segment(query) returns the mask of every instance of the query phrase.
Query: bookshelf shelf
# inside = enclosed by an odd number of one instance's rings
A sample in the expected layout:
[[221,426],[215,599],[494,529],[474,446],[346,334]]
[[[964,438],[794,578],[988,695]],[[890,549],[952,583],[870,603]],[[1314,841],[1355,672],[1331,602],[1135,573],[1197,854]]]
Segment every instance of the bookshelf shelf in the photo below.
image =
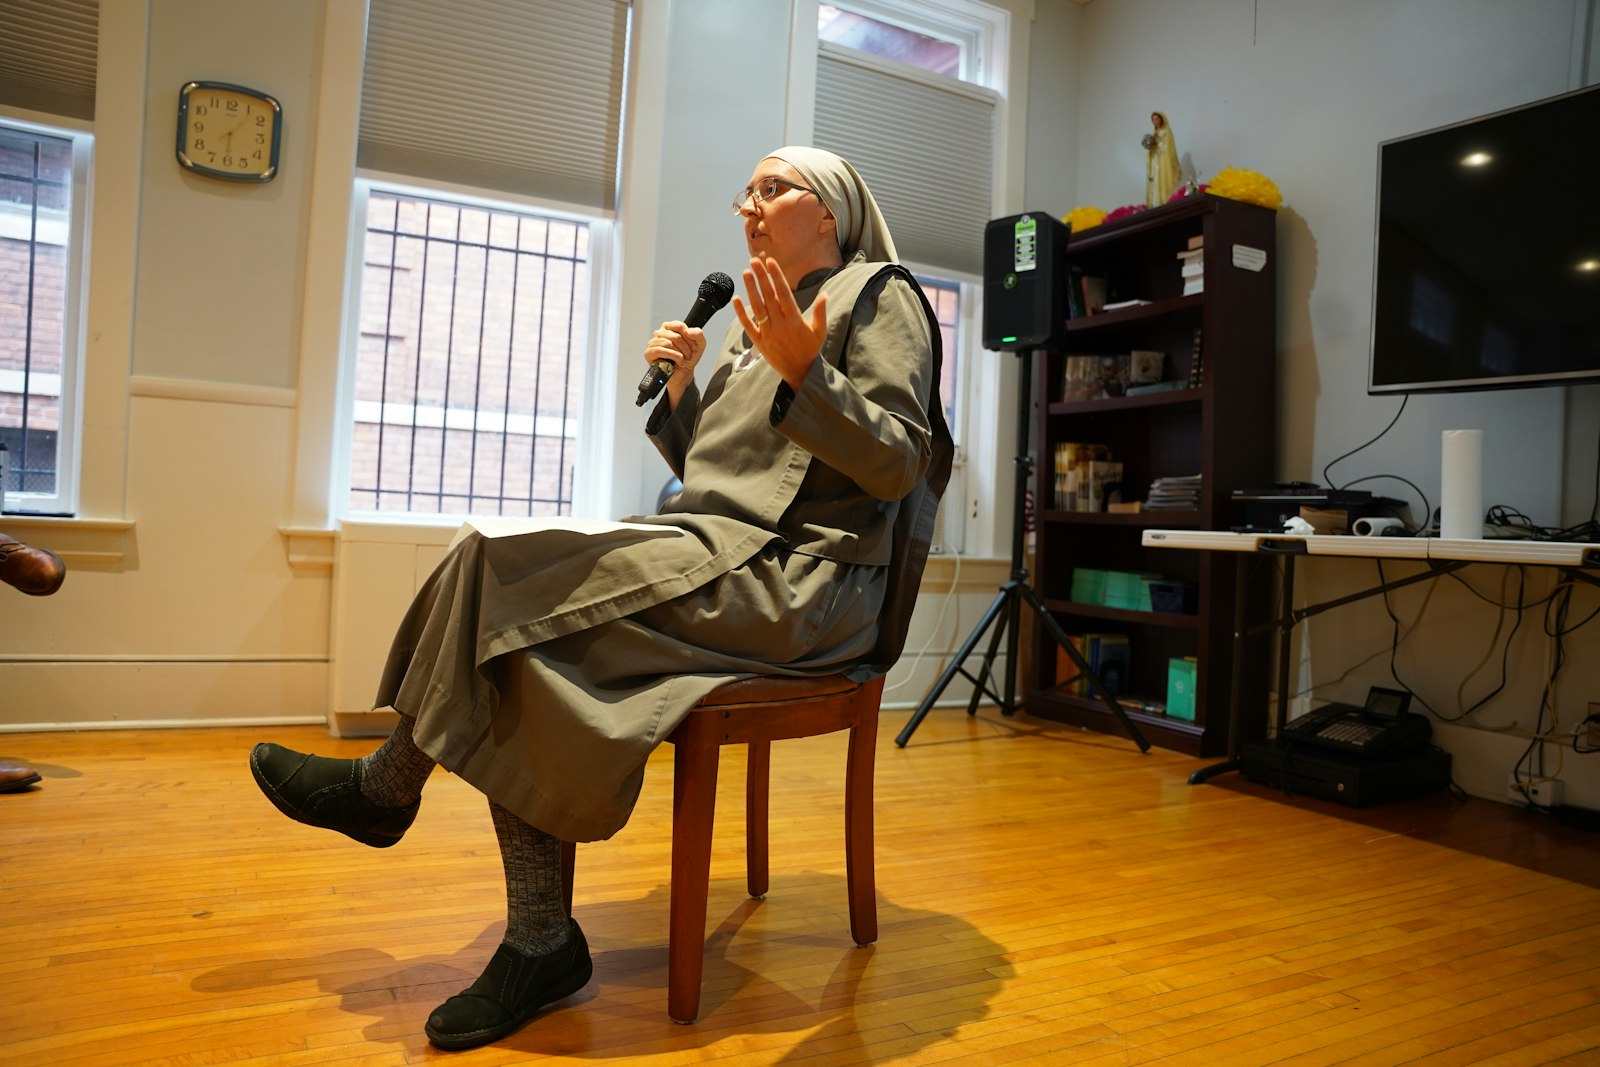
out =
[[[1225,752],[1235,590],[1230,566],[1213,553],[1178,553],[1141,545],[1142,530],[1153,528],[1226,529],[1243,518],[1233,512],[1232,490],[1272,482],[1275,435],[1275,213],[1253,205],[1201,195],[1068,237],[1066,275],[1103,278],[1108,302],[1138,299],[1149,303],[1069,319],[1061,346],[1039,353],[1034,365],[1037,413],[1035,499],[1060,502],[1054,459],[1061,444],[1104,445],[1122,466],[1122,500],[1145,499],[1154,480],[1200,478],[1194,509],[1119,513],[1053,508],[1041,512],[1031,570],[1046,608],[1069,634],[1126,634],[1132,658],[1127,677],[1129,712],[1152,743],[1205,757]],[[1060,690],[1056,646],[1040,624],[1033,622],[1020,671],[1028,713],[1116,734],[1121,726],[1095,698]],[[1194,582],[1197,614],[1140,611],[1072,600],[1073,576],[1082,568]],[[1164,379],[1185,383],[1162,391],[1081,400],[1085,363],[1071,356],[1114,357],[1137,350],[1161,352]],[[1171,718],[1150,709],[1165,707],[1169,661],[1187,656],[1196,659],[1195,721]],[[1240,696],[1247,703],[1267,699],[1264,648],[1247,654]],[[1179,258],[1193,240],[1202,248],[1204,291],[1184,294]],[[1260,272],[1235,265],[1235,246],[1264,250],[1270,263]]]
[[1052,598],[1044,598],[1045,606],[1055,615],[1112,621],[1142,625],[1155,625],[1181,629],[1195,629],[1201,624],[1198,615],[1138,611]]
[[1090,415],[1134,409],[1162,407],[1180,407],[1201,404],[1209,395],[1209,388],[1202,386],[1133,396],[1107,397],[1092,400],[1058,401],[1051,403],[1048,408],[1048,415]]

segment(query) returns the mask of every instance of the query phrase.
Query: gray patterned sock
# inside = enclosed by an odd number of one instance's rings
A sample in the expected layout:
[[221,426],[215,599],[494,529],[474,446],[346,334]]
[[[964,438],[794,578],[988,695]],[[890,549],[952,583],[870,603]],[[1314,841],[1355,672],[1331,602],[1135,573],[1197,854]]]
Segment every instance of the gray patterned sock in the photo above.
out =
[[532,826],[491,800],[490,809],[503,860],[507,894],[507,926],[504,941],[527,956],[543,955],[563,945],[570,936],[561,882],[561,841]]
[[361,793],[366,799],[382,807],[406,808],[417,801],[435,762],[417,747],[412,738],[413,719],[401,714],[391,735],[379,748],[361,759]]

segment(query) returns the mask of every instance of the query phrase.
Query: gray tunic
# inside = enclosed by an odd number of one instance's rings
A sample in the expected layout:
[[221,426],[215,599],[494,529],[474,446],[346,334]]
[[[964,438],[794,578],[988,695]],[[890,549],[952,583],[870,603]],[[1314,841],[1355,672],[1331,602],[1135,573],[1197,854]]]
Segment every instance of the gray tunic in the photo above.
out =
[[[470,534],[450,552],[419,593],[396,634],[376,702],[414,718],[414,737],[423,751],[531,824],[567,841],[608,838],[624,825],[636,801],[647,757],[706,693],[728,680],[755,675],[826,673],[893,656],[876,647],[891,553],[911,543],[919,574],[928,530],[895,539],[895,525],[927,527],[949,464],[949,438],[936,390],[935,333],[921,297],[901,276],[858,259],[840,269],[807,277],[795,295],[804,309],[823,291],[829,295],[829,326],[821,356],[798,391],[788,388],[734,325],[722,343],[703,396],[693,384],[674,410],[663,397],[646,428],[685,488],[658,515],[631,520],[661,527],[659,532],[628,529],[596,536],[557,531],[493,538]],[[900,514],[909,493],[918,515]]]

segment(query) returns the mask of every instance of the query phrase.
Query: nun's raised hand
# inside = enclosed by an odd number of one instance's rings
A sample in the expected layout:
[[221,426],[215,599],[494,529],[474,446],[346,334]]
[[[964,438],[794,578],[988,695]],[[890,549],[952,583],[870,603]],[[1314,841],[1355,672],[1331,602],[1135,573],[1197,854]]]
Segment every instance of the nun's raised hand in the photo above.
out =
[[801,311],[776,260],[752,257],[749,268],[742,273],[748,304],[735,295],[732,302],[740,324],[762,356],[792,388],[798,390],[819,353],[826,335],[826,295],[819,294],[808,312]]

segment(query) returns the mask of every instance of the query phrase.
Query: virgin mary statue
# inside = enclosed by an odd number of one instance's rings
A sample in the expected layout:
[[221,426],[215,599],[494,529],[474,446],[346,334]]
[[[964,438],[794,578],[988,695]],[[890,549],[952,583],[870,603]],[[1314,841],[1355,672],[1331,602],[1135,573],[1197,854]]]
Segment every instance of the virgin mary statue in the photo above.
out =
[[1164,114],[1160,112],[1151,112],[1153,131],[1143,137],[1141,142],[1147,153],[1146,206],[1153,207],[1165,204],[1181,183],[1180,167],[1173,134]]

